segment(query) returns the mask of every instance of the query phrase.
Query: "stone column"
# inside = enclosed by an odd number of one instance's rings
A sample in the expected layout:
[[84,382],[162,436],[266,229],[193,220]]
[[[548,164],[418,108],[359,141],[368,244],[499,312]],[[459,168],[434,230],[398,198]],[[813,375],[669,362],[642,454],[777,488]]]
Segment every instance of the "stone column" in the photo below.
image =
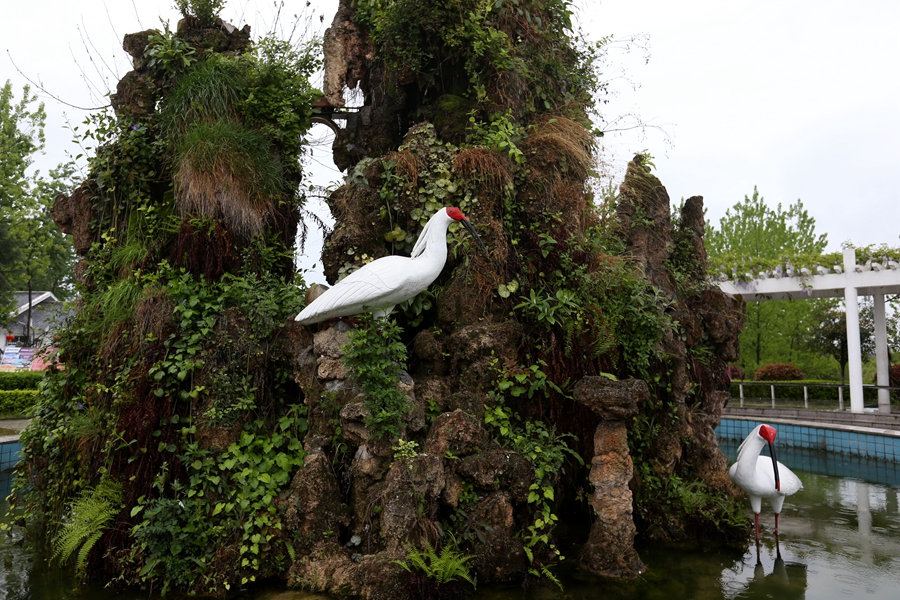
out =
[[[857,288],[848,285],[844,291],[846,315],[846,322],[848,353],[848,363],[851,405],[851,412],[856,413],[864,412],[860,333],[859,318],[858,297]],[[854,248],[845,248],[843,254],[845,273],[853,274],[856,263]]]
[[628,485],[633,475],[633,464],[629,452],[625,420],[637,414],[637,403],[649,398],[649,391],[645,382],[638,380],[612,381],[603,377],[586,377],[574,387],[574,397],[576,401],[588,407],[603,419],[595,431],[593,456],[589,478],[594,487],[591,502],[597,516],[580,556],[580,567],[595,574],[616,577],[636,577],[646,568],[633,546],[636,530],[632,515],[632,493]]
[[[874,303],[874,322],[876,346],[876,370],[878,385],[890,385],[890,369],[887,344],[885,299],[883,294],[880,290],[876,290],[873,295]],[[890,390],[884,389],[878,389],[878,412],[883,413],[890,413]]]

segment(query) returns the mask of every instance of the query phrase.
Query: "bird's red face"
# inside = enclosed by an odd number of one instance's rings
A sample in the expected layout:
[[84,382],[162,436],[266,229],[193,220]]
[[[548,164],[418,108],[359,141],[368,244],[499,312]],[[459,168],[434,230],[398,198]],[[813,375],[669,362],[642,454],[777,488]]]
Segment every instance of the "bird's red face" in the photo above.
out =
[[774,443],[775,438],[777,433],[773,427],[766,425],[761,425],[759,433],[765,440],[771,444]]
[[456,221],[467,221],[467,219],[462,212],[458,208],[454,207],[447,207],[446,211],[449,217]]

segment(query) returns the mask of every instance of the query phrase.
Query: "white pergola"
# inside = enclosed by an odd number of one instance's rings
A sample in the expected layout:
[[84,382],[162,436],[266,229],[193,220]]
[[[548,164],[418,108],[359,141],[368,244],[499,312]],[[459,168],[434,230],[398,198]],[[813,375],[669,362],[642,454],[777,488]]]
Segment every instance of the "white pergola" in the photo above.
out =
[[[885,309],[885,294],[900,294],[900,271],[895,263],[890,266],[878,264],[873,268],[870,263],[863,265],[856,264],[855,248],[845,248],[843,254],[843,273],[836,273],[803,275],[796,273],[791,277],[758,279],[748,282],[719,282],[719,287],[725,293],[741,297],[748,302],[758,302],[772,300],[841,297],[845,299],[848,348],[849,383],[851,403],[851,412],[864,413],[861,349],[859,327],[858,296],[872,296],[874,300],[874,320],[876,348],[876,366],[877,378],[880,385],[887,385],[889,378]],[[890,413],[889,389],[878,389],[878,411]]]

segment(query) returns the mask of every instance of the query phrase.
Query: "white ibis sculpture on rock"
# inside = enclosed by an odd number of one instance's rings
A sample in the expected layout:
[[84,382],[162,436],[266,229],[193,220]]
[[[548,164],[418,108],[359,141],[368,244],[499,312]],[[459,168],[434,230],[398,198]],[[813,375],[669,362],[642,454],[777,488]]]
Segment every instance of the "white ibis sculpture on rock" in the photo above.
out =
[[390,313],[395,305],[414,297],[429,286],[440,274],[445,264],[447,256],[446,234],[450,223],[459,221],[474,238],[481,249],[486,248],[471,224],[459,209],[454,207],[446,207],[438,210],[425,225],[409,257],[397,256],[386,256],[365,265],[343,279],[312,301],[295,319],[302,324],[308,325],[334,318],[350,316],[369,311],[378,319]]
[[[775,534],[778,534],[778,519],[786,496],[791,495],[802,489],[802,482],[791,470],[776,460],[774,442],[777,432],[773,427],[763,424],[756,427],[739,446],[737,460],[729,470],[729,475],[735,484],[748,494],[755,517],[755,525],[756,539],[759,540],[759,516],[762,498],[768,498],[775,514]],[[759,455],[766,442],[769,446],[770,457]]]

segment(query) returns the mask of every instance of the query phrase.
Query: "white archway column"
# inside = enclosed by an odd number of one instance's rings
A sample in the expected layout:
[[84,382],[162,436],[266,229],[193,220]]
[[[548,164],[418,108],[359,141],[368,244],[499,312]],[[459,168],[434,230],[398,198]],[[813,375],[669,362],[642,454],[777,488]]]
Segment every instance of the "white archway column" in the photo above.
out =
[[[864,413],[861,348],[859,325],[859,317],[858,296],[856,287],[846,286],[844,291],[848,355],[848,362],[851,405],[851,413]],[[853,273],[856,265],[855,248],[845,248],[843,254],[844,268],[846,273]]]
[[[876,348],[876,369],[878,385],[889,385],[889,361],[887,345],[886,312],[884,294],[879,291],[873,294],[874,302],[874,320]],[[890,390],[880,390],[878,392],[878,409],[880,413],[890,413]]]

